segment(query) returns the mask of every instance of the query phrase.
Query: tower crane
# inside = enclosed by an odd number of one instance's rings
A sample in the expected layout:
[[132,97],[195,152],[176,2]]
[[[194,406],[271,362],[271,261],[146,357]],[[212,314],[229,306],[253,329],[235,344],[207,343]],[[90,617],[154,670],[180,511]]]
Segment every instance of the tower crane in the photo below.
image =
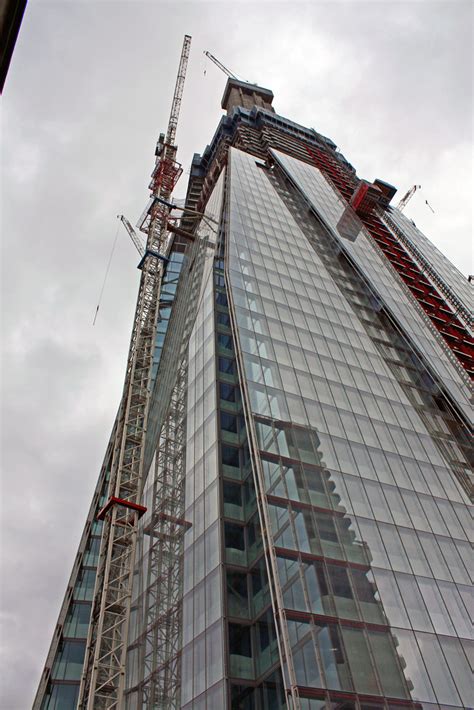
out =
[[230,78],[237,79],[239,78],[226,67],[215,57],[209,52],[207,51],[202,52],[219,68]]
[[143,258],[145,254],[145,250],[142,242],[127,218],[123,215],[117,215],[117,218],[120,219],[123,224],[133,243],[141,257]]
[[416,191],[417,189],[421,189],[421,185],[413,185],[407,192],[400,201],[397,207],[399,211],[403,211],[404,208]]
[[[175,138],[190,48],[191,37],[185,34],[166,136],[161,134],[157,147],[151,187],[153,199],[147,230],[147,240],[141,264],[141,276],[122,397],[117,416],[113,446],[108,500],[97,516],[103,523],[102,539],[84,664],[78,703],[80,710],[119,710],[124,707],[125,673],[133,578],[139,518],[147,511],[140,503],[144,480],[144,450],[150,402],[152,367],[161,285],[168,243],[167,223],[170,211],[169,198],[182,171],[180,164],[176,162]],[[122,219],[128,232],[127,222]]]

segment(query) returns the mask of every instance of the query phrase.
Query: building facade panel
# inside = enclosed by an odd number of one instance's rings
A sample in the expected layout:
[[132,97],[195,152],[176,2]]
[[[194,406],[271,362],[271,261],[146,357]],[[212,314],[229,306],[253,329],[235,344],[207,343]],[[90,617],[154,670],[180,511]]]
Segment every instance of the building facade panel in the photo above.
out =
[[[271,542],[278,561],[278,580],[287,619],[293,669],[287,676],[303,697],[324,689],[377,696],[461,707],[468,702],[460,668],[468,668],[464,652],[466,627],[454,629],[461,589],[469,583],[467,563],[466,494],[451,470],[449,449],[426,423],[426,418],[441,417],[420,380],[421,366],[405,373],[386,356],[378,340],[393,344],[391,328],[381,329],[380,309],[349,262],[328,270],[319,250],[330,250],[333,239],[326,228],[325,240],[309,220],[299,222],[293,204],[299,198],[252,156],[231,149],[228,267],[247,395],[259,448],[257,467],[262,473],[266,508],[271,524]],[[457,593],[449,614],[445,601],[448,597],[446,583]],[[404,377],[415,394],[408,398]],[[448,444],[458,448],[455,436]],[[369,336],[373,325],[378,338]],[[300,170],[316,170],[303,164]]]
[[299,189],[340,243],[343,249],[348,252],[367,279],[377,294],[390,309],[394,316],[435,370],[437,375],[460,404],[466,417],[472,416],[468,378],[455,364],[455,360],[449,350],[435,334],[434,329],[423,316],[414,299],[409,297],[407,290],[371,239],[362,223],[352,209],[335,191],[318,168],[309,165],[276,151],[271,151],[297,185]]

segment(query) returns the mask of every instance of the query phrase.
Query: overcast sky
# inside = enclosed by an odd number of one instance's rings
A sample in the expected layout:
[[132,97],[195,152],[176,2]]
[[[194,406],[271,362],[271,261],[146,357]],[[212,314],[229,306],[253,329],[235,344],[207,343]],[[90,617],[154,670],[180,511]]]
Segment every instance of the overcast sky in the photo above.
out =
[[[364,179],[382,178],[400,188],[395,203],[415,182],[423,186],[405,212],[465,274],[472,272],[472,46],[473,4],[469,1],[259,3],[231,2],[48,1],[29,0],[4,90],[2,126],[2,281],[3,365],[2,604],[3,710],[23,710],[30,706],[39,679],[120,396],[138,280],[137,253],[121,228],[96,325],[91,325],[120,213],[135,223],[147,200],[156,138],[166,127],[184,33],[194,36],[177,137],[180,158],[187,173],[193,152],[201,152],[211,139],[222,112],[219,106],[226,77],[202,55],[208,49],[240,77],[273,89],[275,111],[331,137]],[[185,194],[186,173],[175,196]],[[427,198],[436,214],[425,206]]]

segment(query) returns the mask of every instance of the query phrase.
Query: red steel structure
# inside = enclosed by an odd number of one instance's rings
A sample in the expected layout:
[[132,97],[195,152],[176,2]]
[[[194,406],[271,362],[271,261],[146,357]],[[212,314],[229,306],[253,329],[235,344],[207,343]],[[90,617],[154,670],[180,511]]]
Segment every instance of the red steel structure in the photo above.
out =
[[[474,340],[469,331],[469,326],[461,316],[459,310],[452,306],[440,287],[433,283],[399,239],[394,236],[374,210],[358,210],[359,204],[353,204],[361,220],[373,239],[397,272],[441,335],[466,372],[474,379]],[[328,152],[321,149],[308,147],[307,151],[312,161],[331,182],[346,201],[350,203],[358,184],[354,176],[344,169],[340,162]],[[364,194],[360,200],[362,204]]]

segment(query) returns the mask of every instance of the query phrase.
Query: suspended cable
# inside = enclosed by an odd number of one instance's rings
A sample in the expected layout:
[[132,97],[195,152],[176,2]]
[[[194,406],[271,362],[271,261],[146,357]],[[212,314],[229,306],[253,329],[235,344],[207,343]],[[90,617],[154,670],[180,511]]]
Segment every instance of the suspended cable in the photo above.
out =
[[112,260],[115,249],[118,236],[119,228],[120,225],[118,224],[115,236],[110,254],[107,265],[99,297],[98,302],[93,321],[93,325],[95,325],[96,320],[101,302],[106,283]]

